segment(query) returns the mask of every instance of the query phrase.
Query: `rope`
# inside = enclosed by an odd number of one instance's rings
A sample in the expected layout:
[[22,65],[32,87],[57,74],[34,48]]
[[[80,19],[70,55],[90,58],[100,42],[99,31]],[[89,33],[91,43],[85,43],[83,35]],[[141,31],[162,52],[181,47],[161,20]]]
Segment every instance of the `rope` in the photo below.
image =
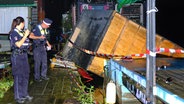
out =
[[73,74],[68,70],[67,70],[72,80],[74,81],[81,91],[83,91],[84,94],[89,93],[84,90],[83,89],[81,85],[80,85],[76,79],[77,78],[73,75],[75,74]]
[[155,8],[151,9],[145,12],[148,14],[150,14],[152,12],[158,12],[158,10],[155,6]]
[[81,88],[80,84],[79,84],[74,76],[71,71],[70,72],[68,66],[67,68],[68,64],[66,63],[61,63],[65,66],[63,67],[66,68],[68,73],[73,81],[75,82],[77,86],[81,89]]
[[[73,72],[69,71],[69,68],[67,68],[67,63],[63,64],[66,66],[64,67],[68,70],[67,71],[71,78],[79,88],[80,89],[82,90],[82,87],[81,86],[76,79],[76,76],[73,74],[71,73]],[[84,91],[84,93],[88,93],[86,92]],[[78,68],[80,68],[79,66]]]
[[76,84],[80,89],[82,89],[80,85],[77,81],[73,74],[67,69],[68,72],[71,78]]

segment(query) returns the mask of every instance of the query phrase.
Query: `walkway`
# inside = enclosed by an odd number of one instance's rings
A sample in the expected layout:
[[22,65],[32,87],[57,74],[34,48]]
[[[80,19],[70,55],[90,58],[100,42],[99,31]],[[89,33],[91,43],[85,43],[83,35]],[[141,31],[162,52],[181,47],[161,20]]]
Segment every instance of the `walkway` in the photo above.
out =
[[[71,70],[70,69],[58,68],[54,68],[54,70],[49,70],[49,75],[50,79],[49,81],[35,82],[32,79],[34,78],[31,78],[30,82],[29,91],[30,95],[34,97],[34,99],[30,102],[26,102],[26,104],[66,104],[62,102],[66,102],[68,100],[72,101],[71,100],[77,97],[77,94],[75,94],[74,88],[78,88],[76,84],[71,78],[67,70]],[[5,95],[0,104],[16,104],[13,97],[13,88],[11,88]],[[70,103],[71,104],[78,104],[75,100],[75,103]]]
[[[79,75],[77,71],[72,69],[63,68],[63,67],[56,66],[52,69],[49,68],[48,71],[48,77],[51,79],[47,81],[37,82],[36,83],[33,79],[33,66],[34,68],[33,62],[32,55],[28,55],[30,56],[31,73],[30,75],[29,92],[30,96],[32,96],[34,97],[32,101],[30,102],[26,102],[26,104],[79,104],[75,99],[79,97],[77,94],[76,89],[80,89],[79,88],[77,84],[79,83]],[[9,89],[2,99],[0,99],[0,104],[17,104],[14,100],[14,98],[13,87]],[[93,78],[94,80],[89,83],[86,84],[90,85],[94,85],[97,89],[97,87],[102,85],[103,83],[103,78],[100,77],[95,75],[94,74],[89,72],[89,73]],[[95,96],[95,100],[102,102],[103,102],[103,97],[101,92],[102,90],[100,89],[95,90],[95,91],[97,98]],[[51,52],[50,51],[48,58],[49,59],[51,58],[53,53]],[[50,65],[50,64],[51,63],[47,64]]]

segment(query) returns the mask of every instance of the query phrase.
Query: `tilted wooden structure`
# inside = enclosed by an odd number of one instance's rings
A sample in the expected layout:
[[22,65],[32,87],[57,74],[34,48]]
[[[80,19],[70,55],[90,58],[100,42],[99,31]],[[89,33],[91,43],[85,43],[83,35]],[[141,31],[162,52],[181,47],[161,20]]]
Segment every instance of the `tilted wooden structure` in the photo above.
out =
[[[115,11],[104,11],[98,10],[96,11],[84,11],[82,15],[81,13],[81,18],[76,27],[73,34],[71,35],[70,40],[76,45],[87,50],[100,53],[116,55],[126,55],[146,53],[146,28],[126,18]],[[62,55],[67,59],[74,62],[79,66],[96,74],[103,77],[104,75],[104,58],[91,55],[85,53],[77,49],[69,42],[65,45]],[[156,36],[156,47],[161,48],[183,49],[183,48],[158,34]],[[172,57],[184,57],[184,55],[182,54],[170,53],[162,53],[160,54]]]

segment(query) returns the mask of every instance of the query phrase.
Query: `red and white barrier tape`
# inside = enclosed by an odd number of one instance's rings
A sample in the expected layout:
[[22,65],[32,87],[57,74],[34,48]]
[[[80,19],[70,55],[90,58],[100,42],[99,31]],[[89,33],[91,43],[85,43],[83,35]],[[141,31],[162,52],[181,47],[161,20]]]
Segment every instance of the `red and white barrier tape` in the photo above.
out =
[[180,54],[184,53],[184,50],[179,49],[175,49],[165,48],[157,48],[156,51],[160,53],[162,52],[173,53],[180,53]]
[[145,54],[134,54],[128,55],[124,56],[126,55],[121,55],[107,54],[95,52],[88,50],[87,50],[83,48],[81,48],[76,45],[70,40],[68,41],[73,44],[74,47],[90,55],[98,56],[99,57],[114,58],[116,57],[117,59],[117,57],[120,58],[135,57],[145,58],[147,53],[149,55],[155,57],[156,57],[156,54],[159,53],[165,52],[170,53],[180,53],[180,54],[184,53],[184,50],[179,49],[175,49],[163,48],[156,48],[156,52],[153,52],[149,50],[148,51],[147,49]]

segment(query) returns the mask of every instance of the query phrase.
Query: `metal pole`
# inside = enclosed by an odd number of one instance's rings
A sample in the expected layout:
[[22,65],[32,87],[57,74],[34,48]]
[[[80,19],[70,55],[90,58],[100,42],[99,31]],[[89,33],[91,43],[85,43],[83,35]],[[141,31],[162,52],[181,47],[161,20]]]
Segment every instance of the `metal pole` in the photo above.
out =
[[156,35],[155,28],[155,0],[147,0],[147,19],[146,17],[147,21],[146,23],[147,31],[147,42],[146,40],[147,47],[146,45],[147,49],[147,52],[149,52],[149,54],[147,54],[146,67],[146,92],[147,104],[153,104],[157,103],[155,101],[154,90],[156,86],[155,75],[156,63],[155,56],[156,58],[155,47],[155,33]]

